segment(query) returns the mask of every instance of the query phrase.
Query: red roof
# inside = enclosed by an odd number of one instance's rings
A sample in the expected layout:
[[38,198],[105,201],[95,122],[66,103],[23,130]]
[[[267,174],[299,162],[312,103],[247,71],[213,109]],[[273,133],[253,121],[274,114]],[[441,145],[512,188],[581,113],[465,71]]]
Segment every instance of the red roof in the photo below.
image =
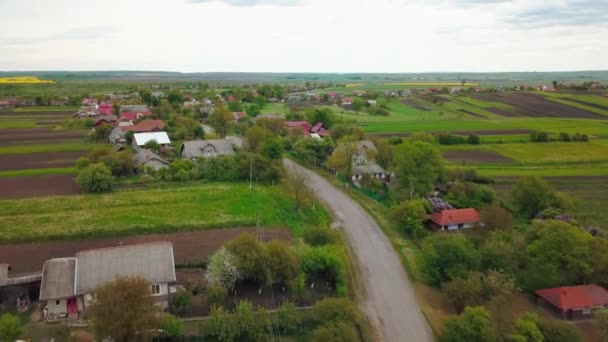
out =
[[103,103],[98,105],[98,110],[100,114],[101,115],[112,115],[113,109],[113,105],[110,103]]
[[310,130],[311,133],[319,133],[319,132],[323,127],[323,123],[321,122],[317,122]]
[[148,119],[144,120],[137,124],[132,126],[125,126],[121,129],[126,132],[131,131],[137,132],[139,133],[144,132],[148,132],[161,131],[165,128],[165,123],[161,120],[154,120]]
[[338,94],[335,92],[327,92],[327,95],[330,97],[334,97]]
[[288,128],[288,129],[299,128],[297,127],[302,128],[305,134],[306,133],[310,132],[310,128],[311,130],[309,123],[305,121],[287,121],[286,124]]
[[142,116],[147,116],[152,114],[149,112],[121,112],[120,114],[120,118],[123,118],[132,121],[134,121],[138,119]]
[[465,209],[461,209],[443,210],[440,212],[436,212],[431,215],[431,221],[441,226],[444,226],[454,224],[477,223],[480,221],[479,213],[476,209],[472,208],[467,208]]
[[591,284],[587,285],[583,285],[542,289],[535,291],[535,293],[556,307],[565,310],[580,308],[585,308],[599,306],[604,306],[608,305],[608,291],[596,284]]

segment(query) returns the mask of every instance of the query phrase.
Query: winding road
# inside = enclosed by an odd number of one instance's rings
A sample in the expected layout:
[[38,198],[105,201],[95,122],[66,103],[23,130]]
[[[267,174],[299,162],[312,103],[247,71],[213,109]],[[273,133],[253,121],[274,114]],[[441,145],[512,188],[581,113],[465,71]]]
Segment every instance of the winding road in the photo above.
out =
[[423,315],[415,297],[414,290],[404,270],[396,253],[378,225],[371,216],[352,199],[339,189],[317,174],[285,158],[284,163],[288,172],[294,172],[294,168],[298,168],[306,173],[308,185],[320,200],[326,204],[333,212],[336,219],[341,221],[344,230],[347,236],[351,247],[355,254],[362,273],[362,277],[365,284],[366,294],[364,305],[367,315],[375,326],[383,341],[426,342],[434,341],[434,337]]

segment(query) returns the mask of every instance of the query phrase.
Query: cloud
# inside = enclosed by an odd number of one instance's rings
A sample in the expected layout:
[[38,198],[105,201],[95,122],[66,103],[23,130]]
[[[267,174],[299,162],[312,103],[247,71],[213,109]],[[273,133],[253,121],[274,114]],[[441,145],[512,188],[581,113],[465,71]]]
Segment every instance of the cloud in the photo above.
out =
[[522,9],[509,14],[505,17],[505,22],[512,24],[520,25],[525,28],[534,28],[550,26],[588,26],[593,25],[608,26],[608,1],[602,0],[568,0],[570,1],[558,2],[552,1],[541,5]]
[[218,2],[227,4],[231,6],[244,7],[249,7],[262,5],[279,6],[295,6],[300,4],[301,0],[190,0],[191,3],[205,3]]

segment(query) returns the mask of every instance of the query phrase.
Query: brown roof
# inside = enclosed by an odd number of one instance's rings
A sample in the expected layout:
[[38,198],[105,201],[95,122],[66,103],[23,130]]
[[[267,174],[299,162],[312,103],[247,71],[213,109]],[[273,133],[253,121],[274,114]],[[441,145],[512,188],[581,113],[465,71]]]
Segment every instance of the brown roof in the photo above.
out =
[[121,127],[124,132],[128,132],[131,131],[139,133],[146,132],[162,131],[165,127],[165,123],[161,120],[156,120],[148,119],[142,121],[135,125],[129,126],[125,126]]

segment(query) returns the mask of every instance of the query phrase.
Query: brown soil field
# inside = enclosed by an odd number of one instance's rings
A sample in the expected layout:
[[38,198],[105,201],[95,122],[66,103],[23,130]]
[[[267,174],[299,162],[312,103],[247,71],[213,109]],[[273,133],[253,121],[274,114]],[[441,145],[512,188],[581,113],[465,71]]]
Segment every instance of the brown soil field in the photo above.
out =
[[412,99],[404,99],[400,101],[406,105],[421,111],[429,111],[430,109],[428,107],[424,106],[420,103]]
[[[194,264],[202,262],[225,242],[245,232],[255,234],[255,228],[231,228],[169,234],[157,234],[104,239],[79,240],[35,243],[0,245],[0,262],[9,263],[15,274],[41,271],[45,261],[52,258],[71,257],[83,250],[162,241],[170,241],[173,245],[175,261],[176,265],[183,265]],[[290,232],[286,229],[278,229],[263,229],[262,239],[266,241],[277,239],[290,241],[292,237]]]
[[[465,131],[457,131],[449,132],[451,134],[460,135],[468,135],[473,133],[482,136],[508,135],[530,134],[533,131],[526,129],[503,129],[499,130],[487,130]],[[392,137],[407,137],[412,134],[409,132],[393,132],[389,133],[371,133],[370,135],[377,137],[381,137],[385,138]],[[449,133],[447,132],[433,132],[433,134],[444,134]]]
[[508,163],[513,161],[506,157],[494,152],[486,151],[463,150],[461,151],[446,151],[442,152],[443,157],[447,160],[453,163]]
[[28,169],[45,168],[67,167],[74,166],[77,159],[87,153],[85,152],[46,152],[42,153],[15,154],[7,155],[0,155],[0,171]]
[[54,141],[81,138],[87,135],[87,131],[55,131],[48,127],[37,127],[35,128],[26,128],[4,129],[0,129],[0,144],[13,142],[44,141]]
[[608,119],[608,117],[585,111],[581,109],[550,101],[545,98],[541,95],[521,92],[515,93],[476,94],[472,97],[484,101],[501,102],[514,107],[510,110],[497,110],[487,109],[501,115],[508,116],[504,114],[510,113],[514,115],[533,117],[577,118],[596,119]]
[[608,107],[606,106],[601,105],[573,98],[564,97],[559,99],[563,100],[577,103],[584,105],[598,109],[604,110],[608,110]]
[[465,114],[480,118],[485,118],[484,116],[473,112],[466,109],[459,109],[459,111]]
[[79,193],[79,189],[74,180],[74,175],[48,175],[44,176],[33,176],[11,177],[0,177],[0,199],[7,199],[44,196],[59,195],[73,195]]

